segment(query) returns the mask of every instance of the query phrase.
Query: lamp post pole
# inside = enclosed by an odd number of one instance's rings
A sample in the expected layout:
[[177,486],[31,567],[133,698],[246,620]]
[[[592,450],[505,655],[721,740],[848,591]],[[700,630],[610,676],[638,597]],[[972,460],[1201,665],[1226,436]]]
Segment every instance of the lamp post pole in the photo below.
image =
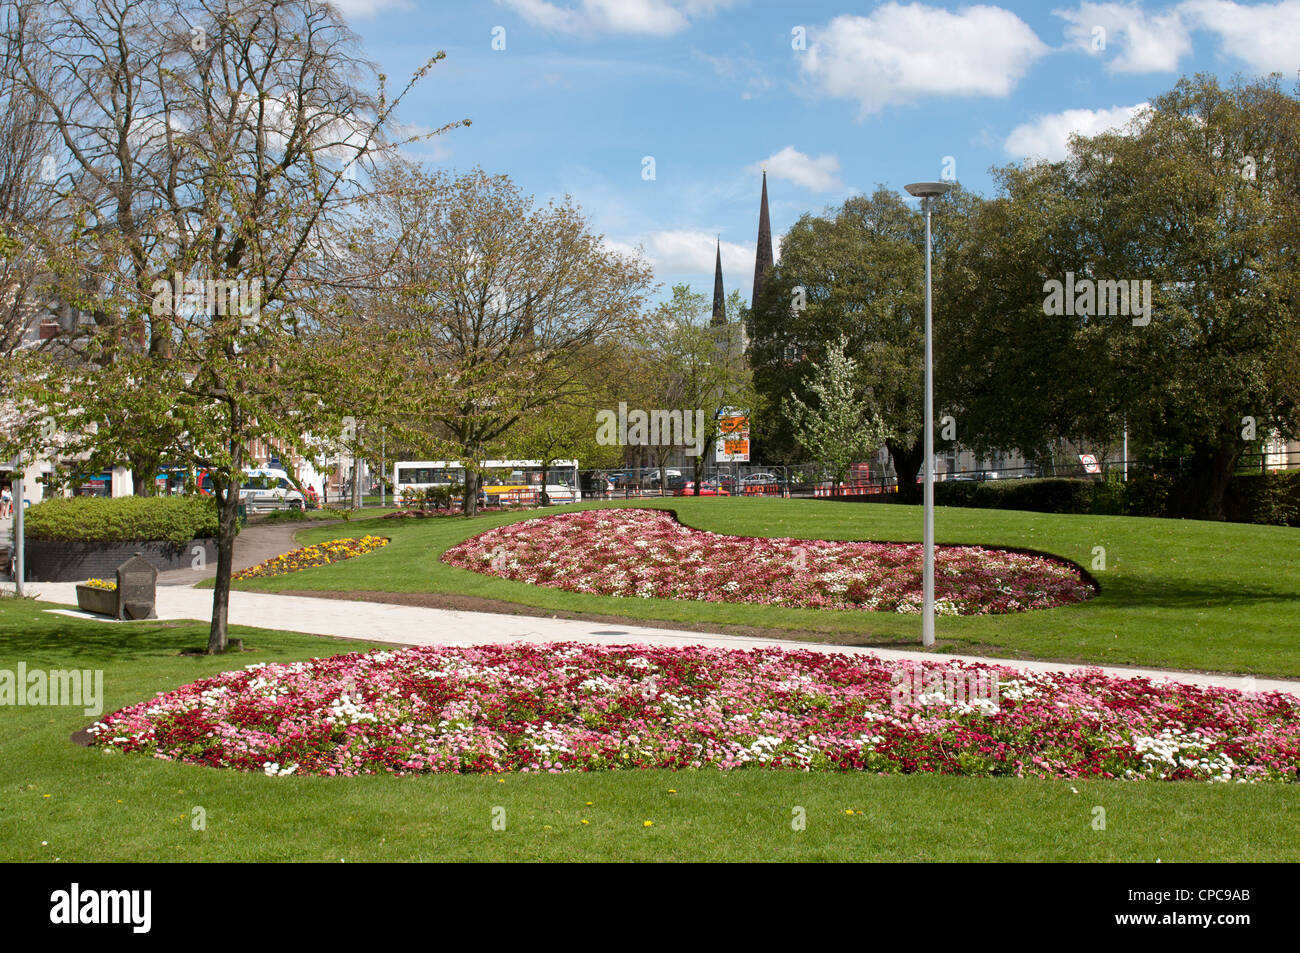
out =
[[25,596],[23,581],[25,576],[24,483],[23,461],[20,455],[17,460],[16,475],[12,481],[13,508],[12,523],[14,546],[14,573],[15,595],[20,598]]
[[935,641],[934,554],[934,512],[933,373],[931,265],[931,213],[933,200],[947,192],[951,185],[941,182],[924,182],[906,186],[907,193],[921,198],[925,221],[925,302],[924,325],[924,423],[923,446],[924,450],[923,551],[923,590],[922,645],[929,648]]

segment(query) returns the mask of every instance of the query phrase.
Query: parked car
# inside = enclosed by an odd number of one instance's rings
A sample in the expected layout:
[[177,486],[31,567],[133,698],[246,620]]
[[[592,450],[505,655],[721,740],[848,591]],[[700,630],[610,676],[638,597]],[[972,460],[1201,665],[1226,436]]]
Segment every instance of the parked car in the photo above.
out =
[[[680,470],[668,468],[662,472],[666,478],[666,485],[672,487],[675,482],[680,484],[684,479]],[[657,468],[646,474],[643,480],[643,485],[647,487],[659,487],[661,473]]]
[[741,478],[740,483],[741,487],[767,485],[783,485],[784,481],[782,477],[770,472],[759,472],[749,474]]
[[[728,490],[713,483],[707,481],[701,483],[698,496],[730,496],[731,494]],[[674,496],[683,496],[698,495],[694,493],[694,481],[684,483],[674,491]]]

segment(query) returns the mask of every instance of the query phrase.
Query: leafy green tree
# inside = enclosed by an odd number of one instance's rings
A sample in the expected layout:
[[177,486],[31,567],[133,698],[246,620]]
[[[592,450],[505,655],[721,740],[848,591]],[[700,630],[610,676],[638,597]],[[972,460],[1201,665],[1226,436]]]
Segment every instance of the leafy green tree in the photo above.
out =
[[[859,370],[858,395],[872,404],[885,426],[884,444],[890,453],[903,498],[915,501],[920,491],[912,479],[921,466],[923,456],[924,308],[924,219],[898,192],[880,188],[871,196],[855,196],[825,216],[803,215],[783,238],[781,260],[770,273],[749,317],[750,352],[756,389],[767,412],[756,416],[755,427],[765,455],[792,462],[799,446],[789,417],[777,411],[789,393],[807,400],[813,367],[825,361],[831,345],[843,338]],[[982,200],[957,188],[936,204],[932,217],[936,290],[941,285],[952,250],[966,240],[965,222]],[[960,315],[936,292],[934,313],[936,350],[943,348],[947,324],[960,321]]]
[[[1294,438],[1300,431],[1300,263],[1295,244],[1300,225],[1300,162],[1293,144],[1300,139],[1300,102],[1273,78],[1222,86],[1211,76],[1182,80],[1123,130],[1074,140],[1064,162],[1003,169],[1000,174],[1005,195],[988,205],[973,227],[980,240],[967,244],[960,280],[946,291],[965,320],[949,332],[945,359],[961,368],[965,389],[953,398],[975,439],[1040,453],[1062,438],[1112,438],[1126,423],[1134,441],[1152,459],[1189,456],[1204,516],[1223,518],[1225,490],[1253,430]],[[1150,313],[1141,316],[1097,303],[1073,315],[1045,314],[1046,281],[1062,281],[1069,271],[1077,280],[1150,282]]]
[[466,467],[465,514],[475,513],[481,462],[523,419],[571,404],[583,395],[608,344],[635,333],[652,274],[645,262],[609,251],[571,200],[539,206],[507,177],[476,170],[456,176],[394,164],[379,172],[380,187],[349,236],[349,248],[359,262],[368,262],[374,278],[367,297],[363,363],[370,367],[384,396],[375,403],[385,428],[404,443],[436,445],[440,456],[462,460]]
[[702,477],[717,444],[717,418],[725,409],[751,409],[754,401],[752,377],[745,355],[744,327],[738,319],[742,301],[734,290],[726,305],[728,316],[738,318],[720,326],[711,325],[712,307],[710,297],[692,291],[688,285],[674,285],[671,299],[660,306],[649,319],[641,347],[651,363],[650,378],[654,385],[651,407],[682,410],[686,413],[703,412],[704,432],[697,435],[700,453],[693,458],[694,478],[693,493],[698,494]]
[[1065,164],[1037,164],[998,170],[1003,194],[976,206],[964,221],[965,240],[951,248],[945,267],[936,273],[935,298],[944,314],[953,316],[936,331],[936,400],[954,416],[961,446],[981,454],[1014,449],[1041,469],[1052,464],[1055,448],[1070,440],[1097,446],[1122,428],[1106,353],[1084,346],[1085,316],[1044,315],[1044,282],[1077,269],[1084,256],[1083,225]]
[[502,445],[502,456],[509,459],[536,459],[543,467],[542,505],[549,505],[550,501],[544,486],[550,482],[549,470],[559,459],[576,459],[583,470],[614,466],[620,461],[621,451],[617,446],[601,446],[596,439],[597,427],[596,412],[605,401],[589,390],[577,390],[563,401],[541,406],[524,415],[509,432]]
[[828,347],[824,361],[813,366],[808,386],[812,399],[811,406],[792,393],[782,407],[800,447],[808,458],[828,464],[836,487],[844,482],[853,463],[860,460],[881,444],[886,429],[870,403],[861,396],[858,388],[859,370],[855,361],[845,355],[847,340],[843,336]]

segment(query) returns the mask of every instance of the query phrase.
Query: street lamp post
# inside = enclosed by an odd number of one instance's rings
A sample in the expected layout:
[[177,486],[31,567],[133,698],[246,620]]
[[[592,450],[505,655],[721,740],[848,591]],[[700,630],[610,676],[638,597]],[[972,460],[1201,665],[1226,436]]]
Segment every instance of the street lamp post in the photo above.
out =
[[13,560],[15,595],[21,598],[25,596],[24,584],[25,574],[25,553],[24,498],[25,494],[24,463],[20,454],[15,461],[15,476],[12,481],[13,510],[11,521],[14,549]]
[[923,587],[922,642],[925,647],[933,645],[935,637],[934,572],[933,376],[931,270],[931,211],[934,200],[950,190],[950,184],[942,182],[922,182],[906,185],[905,189],[910,195],[921,198],[925,219],[925,315],[924,338],[924,472]]

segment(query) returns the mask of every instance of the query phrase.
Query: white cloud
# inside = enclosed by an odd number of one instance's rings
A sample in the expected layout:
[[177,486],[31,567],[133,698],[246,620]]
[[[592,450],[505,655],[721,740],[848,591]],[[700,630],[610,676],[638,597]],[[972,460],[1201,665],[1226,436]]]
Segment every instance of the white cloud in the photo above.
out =
[[840,188],[842,184],[838,177],[840,167],[838,158],[832,154],[824,154],[814,158],[798,151],[792,146],[787,146],[766,159],[747,167],[748,172],[757,174],[765,168],[771,177],[788,181],[798,186],[816,191],[827,191]]
[[1016,159],[1032,158],[1058,161],[1067,157],[1069,136],[1074,133],[1084,136],[1093,136],[1105,131],[1122,127],[1135,116],[1148,108],[1148,104],[1140,103],[1133,106],[1121,106],[1108,109],[1076,109],[1035,117],[1032,121],[1017,126],[1004,141],[1004,148],[1007,154]]
[[[704,231],[684,229],[671,229],[652,232],[645,239],[646,254],[657,271],[685,274],[697,273],[713,275],[718,236]],[[739,274],[747,273],[752,281],[755,252],[754,245],[741,245],[731,242],[721,242],[724,282],[733,287]]]
[[1218,35],[1221,51],[1245,63],[1259,72],[1278,71],[1293,75],[1300,66],[1300,0],[1285,0],[1270,4],[1245,5],[1225,0],[1187,0],[1177,8],[1191,25]]
[[[1084,2],[1072,10],[1055,10],[1055,15],[1067,21],[1065,35],[1074,46],[1092,55],[1105,58],[1108,73],[1133,74],[1177,71],[1180,60],[1193,49],[1188,28],[1178,8],[1171,8],[1159,13],[1146,13],[1138,2]],[[1097,48],[1099,38],[1104,44],[1102,49]],[[1097,27],[1105,32],[1097,35]]]
[[[656,274],[689,276],[694,275],[706,276],[707,290],[711,290],[715,264],[717,234],[700,230],[684,229],[655,230],[637,238],[636,243],[606,239],[603,244],[609,249],[627,255],[641,255],[653,266]],[[756,246],[725,241],[721,245],[724,284],[727,290],[738,288],[747,295],[752,285]],[[780,236],[774,235],[774,255],[779,259]]]
[[564,4],[543,0],[496,0],[499,4],[511,10],[533,25],[552,31],[581,34],[611,33],[659,36],[670,36],[684,31],[692,20],[712,15],[717,9],[728,5],[734,0],[576,0],[572,3]]
[[905,5],[890,1],[866,16],[843,15],[833,19],[824,27],[811,29],[807,52],[795,53],[806,79],[824,96],[857,100],[861,117],[878,112],[890,104],[911,104],[926,96],[972,97],[977,96],[1006,97],[1037,59],[1049,50],[1026,23],[1009,11],[990,6],[972,6],[955,13],[917,3]]

